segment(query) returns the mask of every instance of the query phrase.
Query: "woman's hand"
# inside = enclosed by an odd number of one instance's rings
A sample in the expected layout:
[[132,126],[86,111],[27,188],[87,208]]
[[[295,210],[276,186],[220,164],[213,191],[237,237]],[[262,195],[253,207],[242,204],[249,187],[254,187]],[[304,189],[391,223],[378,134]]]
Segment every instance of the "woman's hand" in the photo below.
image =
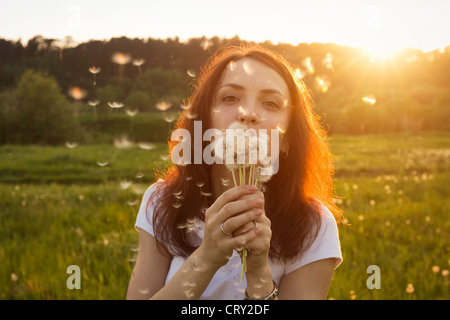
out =
[[240,228],[233,232],[233,236],[239,236],[253,230],[258,233],[258,237],[246,243],[244,247],[248,249],[247,256],[247,272],[253,273],[257,273],[261,270],[265,270],[268,265],[268,259],[272,232],[271,231],[271,222],[267,217],[264,211],[264,194],[259,191],[248,195],[245,195],[240,198],[241,200],[248,199],[262,199],[262,214],[254,220],[244,225]]
[[231,256],[234,248],[242,248],[248,244],[253,242],[256,253],[259,246],[258,242],[254,243],[253,241],[259,237],[262,229],[258,228],[252,228],[246,231],[242,228],[249,224],[254,225],[253,221],[257,220],[263,213],[264,200],[259,196],[254,186],[238,186],[229,189],[217,198],[213,205],[206,210],[205,215],[205,228],[203,240],[199,250],[203,258],[203,261],[207,261],[209,267],[216,269],[227,263]]

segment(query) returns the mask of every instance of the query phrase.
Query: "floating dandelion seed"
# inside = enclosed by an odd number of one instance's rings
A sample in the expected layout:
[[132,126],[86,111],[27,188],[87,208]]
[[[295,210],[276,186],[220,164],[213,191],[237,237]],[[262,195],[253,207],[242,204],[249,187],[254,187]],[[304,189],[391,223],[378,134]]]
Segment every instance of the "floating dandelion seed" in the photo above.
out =
[[124,180],[125,181],[121,181],[120,183],[120,187],[123,191],[124,190],[128,189],[131,185],[132,183],[130,181]]
[[286,131],[286,129],[284,129],[279,125],[281,124],[277,124],[276,129],[282,134],[284,134]]
[[95,107],[101,102],[98,100],[89,100],[88,103],[88,105]]
[[161,111],[166,111],[171,108],[171,104],[169,103],[167,103],[163,101],[161,102],[160,102],[156,104],[156,108]]
[[213,43],[209,40],[203,40],[200,44],[200,45],[202,48],[202,49],[206,51],[206,49],[207,51],[209,47],[212,46]]
[[144,173],[140,172],[139,171],[136,175],[136,179],[142,179],[144,177]]
[[177,118],[176,114],[167,114],[164,116],[164,120],[169,123],[170,123],[176,120]]
[[362,97],[362,100],[366,103],[370,105],[374,105],[375,104],[377,100],[376,100],[375,96],[371,95],[367,95],[367,96]]
[[307,57],[303,60],[303,64],[306,70],[309,74],[313,74],[315,71],[315,70],[312,63],[311,57]]
[[414,288],[413,284],[409,283],[410,284],[407,284],[405,291],[408,293],[413,293],[415,289]]
[[117,102],[108,102],[109,108],[110,106],[110,111],[108,115],[108,117],[111,113],[112,109],[116,109],[115,114],[117,114],[118,109],[123,107],[124,105],[123,103]]
[[294,77],[298,80],[302,80],[306,74],[299,68],[297,68],[294,73]]
[[188,72],[187,73],[190,77],[195,78],[197,77],[197,75],[195,71],[191,69],[190,69],[186,71]]
[[113,54],[111,58],[112,62],[113,62],[120,65],[124,65],[128,64],[131,60],[131,56],[128,54],[126,54],[121,52],[117,52]]
[[145,63],[145,60],[143,59],[134,59],[132,63],[134,65],[138,67],[141,78],[142,76],[141,66]]
[[184,114],[188,119],[194,119],[198,116],[197,115],[192,113],[189,111],[185,111]]
[[76,100],[80,100],[86,97],[87,94],[86,90],[79,88],[81,87],[74,86],[69,89],[68,93],[72,98]]
[[440,267],[436,265],[432,267],[432,272],[434,273],[438,273],[440,271]]
[[183,104],[180,105],[180,108],[184,110],[190,109],[191,108],[191,104],[187,104],[187,105],[183,103]]
[[126,54],[121,52],[117,52],[113,54],[111,58],[112,62],[113,62],[119,65],[119,71],[120,81],[122,81],[122,79],[124,71],[124,66],[130,62],[131,60],[131,56],[128,54]]
[[72,149],[78,146],[78,143],[74,142],[66,142],[65,144],[67,148]]
[[93,86],[94,85],[95,87],[96,83],[96,74],[100,72],[101,70],[101,68],[93,66],[89,68],[89,72],[93,74],[94,78]]
[[11,273],[10,277],[13,282],[16,282],[18,280],[18,276],[14,273]]
[[449,270],[448,269],[444,269],[444,271],[443,269],[441,275],[445,277],[449,276]]
[[326,93],[328,90],[330,85],[329,81],[328,81],[322,77],[316,76],[315,79],[317,85],[322,93]]
[[325,66],[328,69],[333,70],[333,66],[332,62],[334,58],[332,54],[331,53],[327,53],[326,57],[322,60],[322,62]]
[[126,114],[130,117],[135,117],[137,114],[138,113],[138,109],[130,110],[131,109],[126,109]]
[[141,142],[138,144],[140,149],[147,150],[151,150],[155,148],[155,145],[152,143]]
[[127,201],[127,205],[130,206],[134,206],[138,204],[138,199],[133,200],[135,201]]
[[134,144],[125,137],[120,137],[122,138],[115,138],[113,141],[114,146],[119,149],[123,149],[132,147],[133,145]]
[[108,102],[108,105],[113,109],[118,109],[123,107],[124,105],[123,103],[115,102]]
[[106,160],[105,162],[98,161],[96,162],[98,166],[103,167],[104,167],[109,164]]

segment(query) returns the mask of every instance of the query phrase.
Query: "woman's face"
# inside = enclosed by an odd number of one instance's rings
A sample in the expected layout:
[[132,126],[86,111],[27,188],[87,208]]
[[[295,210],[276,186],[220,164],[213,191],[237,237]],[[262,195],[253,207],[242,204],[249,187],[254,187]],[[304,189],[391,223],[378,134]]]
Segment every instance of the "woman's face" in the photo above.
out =
[[251,58],[243,58],[239,60],[231,62],[225,71],[222,82],[218,86],[215,98],[215,104],[212,109],[212,127],[223,131],[233,122],[237,121],[257,131],[260,129],[268,129],[267,133],[270,134],[270,129],[279,129],[280,133],[280,144],[283,140],[283,133],[287,130],[291,102],[288,87],[282,77],[273,69]]

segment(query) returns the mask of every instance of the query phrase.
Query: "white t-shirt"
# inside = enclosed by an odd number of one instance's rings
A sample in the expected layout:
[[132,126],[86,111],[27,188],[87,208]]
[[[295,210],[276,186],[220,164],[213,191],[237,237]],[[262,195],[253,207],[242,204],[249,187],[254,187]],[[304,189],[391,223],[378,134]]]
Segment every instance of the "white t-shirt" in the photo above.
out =
[[[342,256],[336,221],[333,215],[326,207],[322,205],[321,226],[318,235],[310,247],[293,262],[288,264],[283,264],[269,258],[269,265],[271,269],[273,280],[279,284],[283,276],[295,270],[312,262],[324,259],[331,258],[335,258],[335,269],[342,261]],[[233,250],[233,254],[228,263],[220,268],[216,273],[200,298],[201,299],[224,300],[243,299],[246,287],[246,280],[244,275],[242,282],[240,281],[241,265],[241,260],[239,254]],[[153,215],[153,209],[152,205],[147,206],[150,196],[156,190],[157,182],[148,188],[143,197],[137,217],[135,225],[136,230],[142,229],[154,236],[152,217]],[[204,223],[199,217],[190,226],[188,237],[189,241],[195,246],[199,246],[203,238],[204,230]],[[174,256],[171,262],[170,268],[165,281],[167,283],[187,260],[184,257]]]

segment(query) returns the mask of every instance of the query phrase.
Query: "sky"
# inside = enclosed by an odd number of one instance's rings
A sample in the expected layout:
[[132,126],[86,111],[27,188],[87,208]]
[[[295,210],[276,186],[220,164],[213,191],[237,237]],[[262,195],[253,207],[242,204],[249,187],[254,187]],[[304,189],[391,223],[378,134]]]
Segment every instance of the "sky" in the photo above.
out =
[[245,40],[260,42],[269,40],[276,44],[280,42],[292,44],[318,42],[329,42],[367,49],[375,54],[386,55],[404,47],[412,47],[427,51],[443,48],[450,44],[450,0],[271,0],[224,0],[220,1],[210,0],[129,0],[125,1],[107,0],[35,0],[0,0],[0,38],[11,40],[21,40],[25,44],[31,38],[39,34],[46,38],[54,38],[61,39],[69,35],[77,42],[92,40],[108,40],[114,37],[126,36],[130,38],[148,38],[163,39],[177,37],[182,41],[197,37],[205,36],[209,38],[215,36],[230,38],[236,35]]

